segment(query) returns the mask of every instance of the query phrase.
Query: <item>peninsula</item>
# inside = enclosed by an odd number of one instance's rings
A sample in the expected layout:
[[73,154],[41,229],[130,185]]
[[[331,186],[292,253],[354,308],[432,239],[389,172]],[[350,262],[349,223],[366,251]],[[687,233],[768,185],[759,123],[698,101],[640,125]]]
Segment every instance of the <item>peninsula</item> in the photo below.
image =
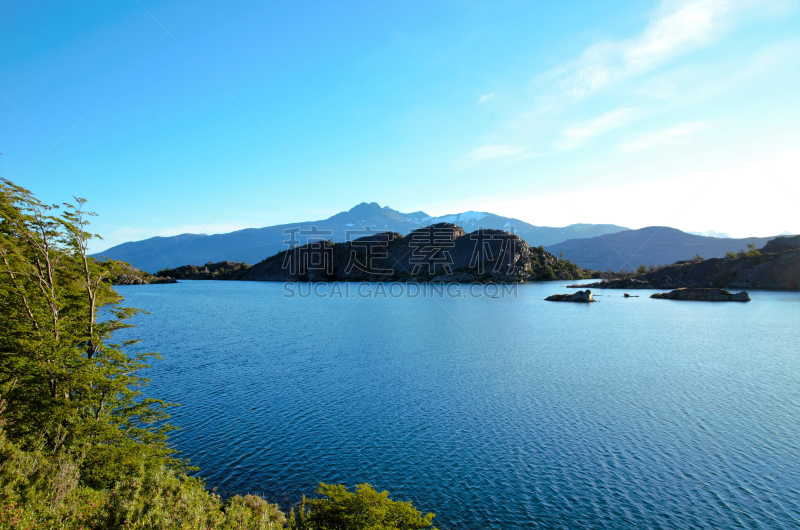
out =
[[779,237],[769,241],[759,250],[752,248],[735,253],[731,252],[724,258],[686,260],[649,272],[610,279],[595,283],[569,286],[578,288],[623,289],[735,288],[777,290],[800,290],[800,235],[790,237]]

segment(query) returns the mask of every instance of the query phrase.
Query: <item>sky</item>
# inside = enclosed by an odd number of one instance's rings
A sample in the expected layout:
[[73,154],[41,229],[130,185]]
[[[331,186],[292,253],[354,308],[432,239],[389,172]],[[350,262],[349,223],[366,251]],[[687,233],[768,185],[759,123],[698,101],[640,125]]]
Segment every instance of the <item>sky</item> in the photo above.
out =
[[407,212],[421,210],[436,216],[472,210],[487,211],[547,227],[578,223],[612,223],[633,228],[664,225],[690,231],[719,231],[737,237],[800,233],[800,2],[787,0],[603,1],[324,1],[224,2],[211,0],[107,2],[2,2],[0,69],[0,175],[33,191],[44,202],[57,204],[82,196],[97,215],[92,228],[104,238],[93,246],[95,252],[126,241],[185,233],[212,233],[325,218],[365,201]]

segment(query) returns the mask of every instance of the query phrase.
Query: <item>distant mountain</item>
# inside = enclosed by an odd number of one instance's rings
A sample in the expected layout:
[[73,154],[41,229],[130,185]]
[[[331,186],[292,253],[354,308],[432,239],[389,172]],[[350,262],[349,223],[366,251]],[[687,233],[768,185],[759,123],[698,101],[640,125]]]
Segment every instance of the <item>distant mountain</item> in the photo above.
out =
[[[374,202],[360,204],[345,212],[341,212],[327,219],[284,224],[261,228],[251,228],[223,234],[185,234],[169,237],[156,237],[136,242],[130,242],[112,247],[95,255],[127,262],[136,267],[149,272],[185,265],[202,265],[209,262],[236,261],[253,264],[287,249],[291,237],[283,233],[287,229],[311,230],[312,225],[321,231],[331,231],[332,235],[322,234],[317,236],[337,242],[346,241],[346,231],[370,229],[374,232],[391,231],[406,234],[417,228],[445,222],[459,225],[468,233],[483,227],[487,229],[512,230],[531,246],[549,245],[570,239],[593,237],[629,229],[614,225],[575,224],[564,227],[551,227],[535,226],[517,219],[505,217],[486,212],[467,212],[433,218],[424,212],[402,213]],[[295,239],[297,245],[304,245],[310,236],[298,233]],[[355,234],[349,239],[355,239],[367,234]]]
[[687,233],[694,235],[711,237],[722,238],[731,238],[731,236],[725,233],[724,233],[711,230],[706,232],[696,232],[692,231]]
[[775,237],[754,237],[737,239],[700,236],[667,227],[647,227],[641,229],[624,231],[592,238],[569,240],[545,247],[547,251],[558,256],[563,252],[563,257],[577,263],[580,267],[603,271],[609,269],[630,271],[641,265],[665,265],[693,258],[698,254],[706,259],[724,257],[727,252],[736,252],[747,249],[747,244],[755,244],[758,249]]

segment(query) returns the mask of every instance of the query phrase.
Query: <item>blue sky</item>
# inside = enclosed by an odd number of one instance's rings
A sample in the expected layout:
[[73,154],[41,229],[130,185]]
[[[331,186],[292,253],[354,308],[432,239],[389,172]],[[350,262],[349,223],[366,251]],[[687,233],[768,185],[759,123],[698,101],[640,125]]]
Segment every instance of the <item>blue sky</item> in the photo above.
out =
[[796,1],[467,2],[423,1],[286,2],[150,1],[132,2],[4,2],[0,27],[5,41],[0,53],[0,173],[54,204],[81,195],[100,216],[93,226],[105,239],[94,250],[131,240],[188,232],[219,233],[241,228],[324,218],[363,201],[437,215],[484,209],[539,225],[558,226],[579,222],[614,223],[632,227],[667,225],[687,230],[715,230],[739,236],[800,232],[800,6]]

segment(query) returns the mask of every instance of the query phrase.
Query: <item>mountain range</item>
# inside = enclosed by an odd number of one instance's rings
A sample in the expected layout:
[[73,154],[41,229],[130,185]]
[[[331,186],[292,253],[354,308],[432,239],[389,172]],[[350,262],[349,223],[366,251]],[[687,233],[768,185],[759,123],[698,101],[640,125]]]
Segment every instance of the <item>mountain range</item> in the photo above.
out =
[[[310,238],[332,239],[336,243],[368,235],[364,230],[366,226],[373,232],[394,232],[406,234],[415,229],[440,223],[451,223],[459,226],[469,233],[481,228],[512,231],[531,246],[550,245],[571,239],[590,238],[628,230],[627,228],[611,224],[575,224],[563,227],[535,226],[520,220],[485,212],[468,211],[463,213],[434,217],[422,212],[403,213],[373,202],[360,204],[347,211],[341,212],[327,219],[284,224],[260,228],[250,228],[222,234],[184,234],[168,237],[155,237],[140,241],[120,244],[94,255],[127,262],[147,272],[187,265],[200,265],[228,260],[255,264],[288,248],[290,244],[303,245]],[[325,233],[314,236],[301,232],[311,230],[312,225]],[[284,230],[300,230],[294,238]]]
[[[574,224],[563,227],[535,226],[515,218],[506,217],[487,212],[468,211],[463,213],[434,217],[422,212],[403,213],[373,202],[359,204],[324,220],[290,223],[260,228],[250,228],[222,234],[184,234],[168,237],[158,237],[117,245],[95,255],[123,261],[148,272],[188,265],[203,265],[210,262],[234,261],[255,264],[292,246],[305,245],[309,239],[329,239],[335,242],[357,239],[371,233],[394,232],[406,235],[416,229],[440,223],[452,223],[470,233],[481,228],[513,232],[533,247],[544,246],[547,251],[570,260],[583,268],[603,271],[608,269],[631,271],[641,265],[664,265],[693,258],[698,254],[705,258],[723,257],[727,252],[737,252],[752,243],[758,248],[774,237],[729,238],[718,232],[688,233],[669,227],[648,227],[634,230],[611,224]],[[317,233],[312,233],[312,227],[316,227]]]
[[731,236],[727,234],[722,232],[718,232],[711,230],[704,232],[700,232],[692,231],[687,233],[694,235],[721,238],[731,238]]
[[570,240],[544,247],[549,252],[577,263],[583,268],[604,271],[608,269],[632,271],[640,265],[668,265],[679,261],[693,259],[697,254],[706,259],[724,257],[727,252],[736,252],[747,249],[747,244],[754,244],[756,248],[762,247],[770,240],[776,237],[721,238],[696,235],[684,232],[673,228],[653,226],[639,229],[622,231],[597,237]]

